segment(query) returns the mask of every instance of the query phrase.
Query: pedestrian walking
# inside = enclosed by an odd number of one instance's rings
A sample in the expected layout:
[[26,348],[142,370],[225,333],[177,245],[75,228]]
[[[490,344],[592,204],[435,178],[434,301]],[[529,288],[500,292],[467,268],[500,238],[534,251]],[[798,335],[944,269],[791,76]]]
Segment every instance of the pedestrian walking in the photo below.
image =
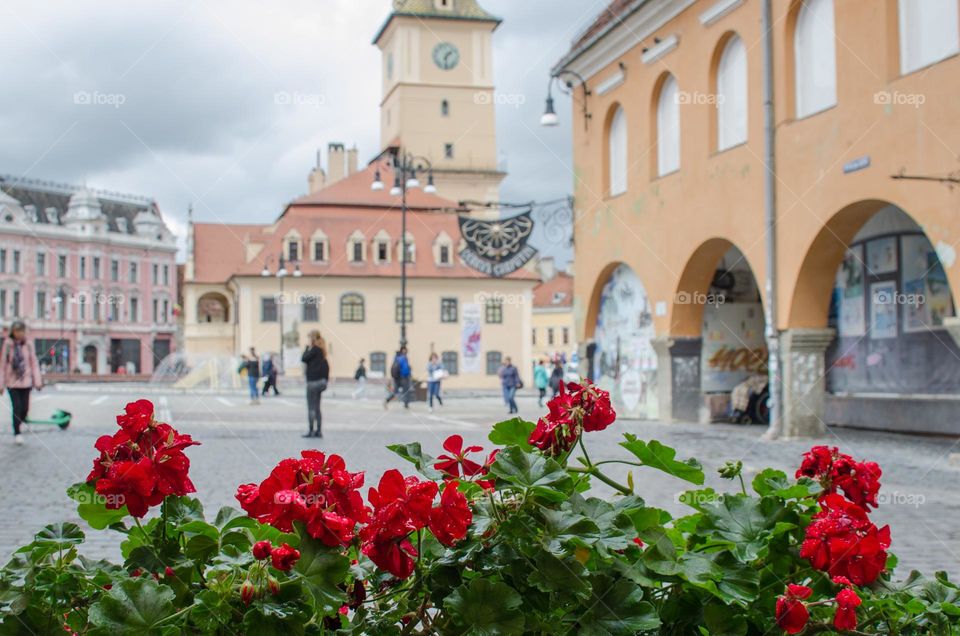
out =
[[10,395],[12,410],[12,421],[15,444],[22,445],[24,441],[21,430],[22,424],[27,420],[31,389],[42,390],[43,385],[38,360],[33,345],[27,340],[25,323],[18,320],[11,325],[9,337],[3,339],[2,349],[0,349],[0,393],[5,387]]
[[562,384],[564,376],[563,368],[559,358],[554,360],[554,366],[550,376],[549,383],[553,397],[557,396],[560,390],[560,385]]
[[411,368],[408,360],[406,347],[402,346],[397,352],[393,363],[391,367],[391,377],[393,381],[393,390],[389,396],[384,400],[384,408],[387,408],[389,403],[396,398],[400,398],[404,405],[404,408],[409,408],[411,381]]
[[431,353],[427,367],[429,406],[429,410],[432,412],[435,397],[440,407],[443,406],[441,394],[441,382],[446,376],[446,371],[439,357],[436,353]]
[[549,373],[548,373],[545,360],[539,360],[534,369],[534,383],[538,391],[538,404],[541,409],[544,405],[543,403],[546,395],[546,390],[549,384]]
[[250,347],[249,351],[249,355],[244,355],[241,370],[246,369],[248,384],[251,405],[259,404],[260,395],[258,386],[260,375],[260,366],[259,357],[256,352],[254,347]]
[[361,358],[355,372],[354,377],[356,383],[356,387],[352,395],[354,399],[361,397],[366,397],[366,387],[367,373],[365,365],[365,359]]
[[518,372],[517,368],[513,365],[510,357],[506,357],[503,364],[498,372],[502,387],[504,400],[508,407],[508,413],[513,414],[518,413],[518,408],[515,399],[516,393],[518,389],[522,388],[523,384]]
[[262,368],[262,374],[266,378],[262,389],[262,395],[266,396],[271,387],[275,396],[280,396],[277,385],[278,373],[278,367],[272,354],[266,354]]
[[322,426],[321,401],[322,393],[327,389],[329,378],[329,364],[327,358],[325,342],[319,331],[313,330],[308,335],[309,343],[306,347],[302,356],[302,361],[305,365],[306,394],[308,415],[308,433],[302,436],[306,438],[312,437],[322,438]]

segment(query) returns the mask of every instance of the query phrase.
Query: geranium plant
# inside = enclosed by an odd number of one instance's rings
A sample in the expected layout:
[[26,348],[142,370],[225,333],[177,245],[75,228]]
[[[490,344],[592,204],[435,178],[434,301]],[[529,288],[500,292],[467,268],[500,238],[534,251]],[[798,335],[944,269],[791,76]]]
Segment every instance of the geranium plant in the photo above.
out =
[[[459,435],[448,438],[434,459],[417,443],[389,447],[409,465],[409,471],[387,470],[372,487],[338,455],[312,450],[281,460],[261,481],[236,487],[240,510],[226,507],[208,521],[189,478],[191,438],[156,420],[151,403],[134,401],[118,419],[118,432],[97,440],[94,467],[86,481],[69,489],[89,527],[116,533],[124,562],[93,561],[78,554],[85,532],[69,521],[45,527],[0,570],[0,634],[531,634],[740,636],[770,634],[960,634],[960,592],[944,573],[895,579],[889,527],[878,528],[870,518],[880,486],[881,467],[819,445],[805,455],[795,476],[764,469],[747,484],[738,461],[719,466],[720,476],[738,485],[725,494],[705,487],[702,465],[655,441],[624,434],[625,459],[592,460],[587,448],[592,435],[610,434],[616,418],[608,394],[587,381],[566,384],[537,423],[513,419],[492,426],[489,448],[466,446]],[[645,504],[632,472],[657,469],[695,486],[682,496],[690,512],[680,518]],[[603,483],[616,494],[598,497],[593,482]]]

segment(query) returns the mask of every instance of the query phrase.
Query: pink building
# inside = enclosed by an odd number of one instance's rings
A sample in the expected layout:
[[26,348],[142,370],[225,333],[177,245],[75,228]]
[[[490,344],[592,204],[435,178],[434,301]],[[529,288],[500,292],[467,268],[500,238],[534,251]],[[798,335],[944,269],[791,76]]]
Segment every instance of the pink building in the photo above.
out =
[[155,202],[147,198],[0,175],[0,321],[6,329],[15,317],[25,320],[45,371],[93,374],[126,373],[148,374],[175,348],[176,240],[164,222]]

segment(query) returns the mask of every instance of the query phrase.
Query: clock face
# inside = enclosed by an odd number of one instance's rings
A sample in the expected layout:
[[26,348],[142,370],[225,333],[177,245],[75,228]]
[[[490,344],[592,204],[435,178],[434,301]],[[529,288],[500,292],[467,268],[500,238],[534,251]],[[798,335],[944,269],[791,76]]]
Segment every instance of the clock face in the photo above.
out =
[[460,53],[456,46],[447,42],[441,42],[434,47],[433,52],[433,61],[440,69],[447,70],[453,69],[459,63]]

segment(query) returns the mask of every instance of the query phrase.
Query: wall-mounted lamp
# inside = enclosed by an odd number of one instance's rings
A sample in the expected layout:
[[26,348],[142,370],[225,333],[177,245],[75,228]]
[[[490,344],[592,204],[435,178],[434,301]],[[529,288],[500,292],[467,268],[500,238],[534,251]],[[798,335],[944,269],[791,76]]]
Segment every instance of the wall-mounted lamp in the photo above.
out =
[[589,111],[587,102],[591,92],[587,87],[585,79],[579,74],[574,71],[566,69],[562,69],[552,75],[548,82],[548,91],[544,113],[541,118],[541,125],[549,127],[557,126],[559,121],[553,105],[552,88],[556,81],[560,91],[566,94],[573,94],[575,90],[574,82],[578,82],[582,90],[582,113],[586,130],[592,115]]

